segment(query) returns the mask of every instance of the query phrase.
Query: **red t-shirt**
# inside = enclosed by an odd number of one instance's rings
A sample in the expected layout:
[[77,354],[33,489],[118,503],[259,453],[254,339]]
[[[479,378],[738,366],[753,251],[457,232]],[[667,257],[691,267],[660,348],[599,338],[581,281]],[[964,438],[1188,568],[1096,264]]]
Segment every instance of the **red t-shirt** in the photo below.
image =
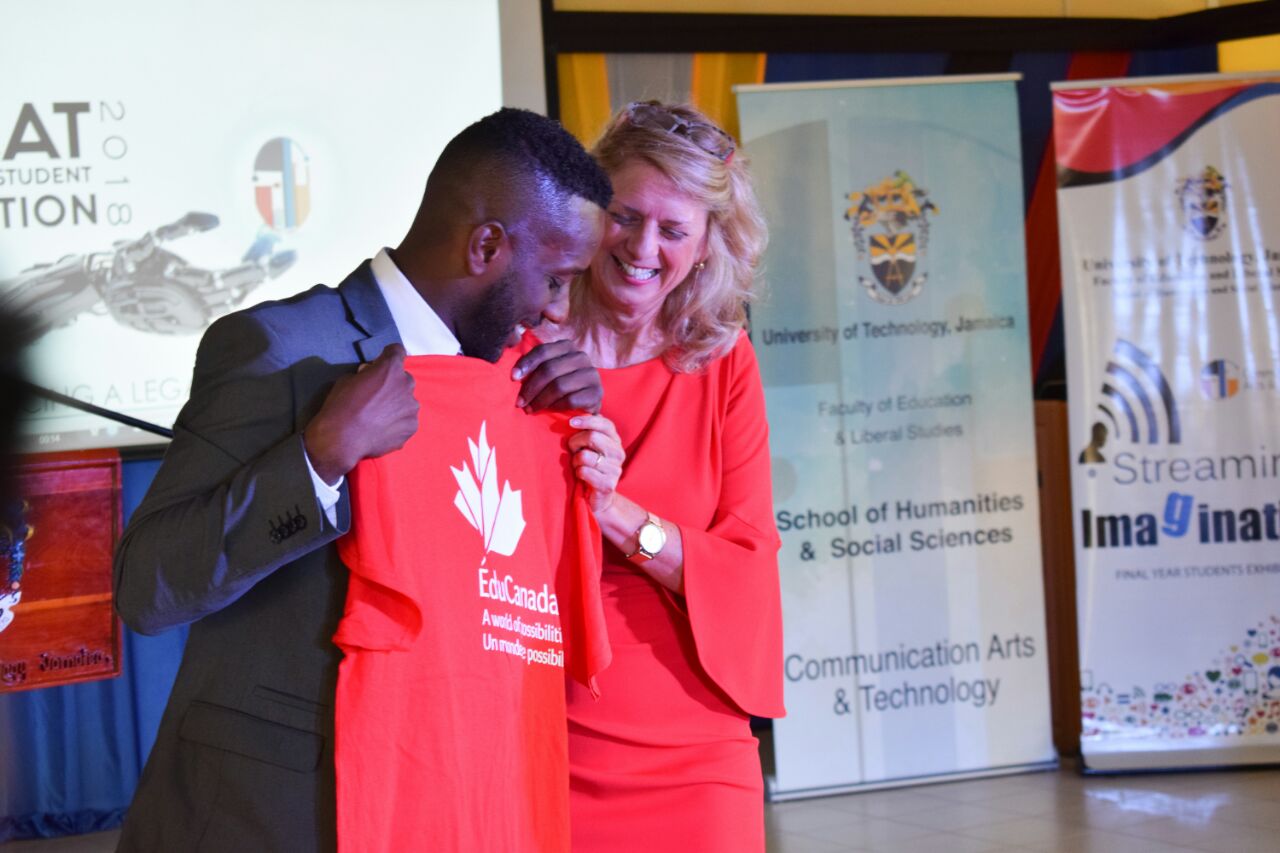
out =
[[567,754],[564,685],[565,670],[585,684],[608,661],[598,584],[600,533],[573,479],[564,440],[572,431],[564,414],[527,415],[514,405],[519,387],[509,379],[516,352],[497,365],[462,357],[414,357],[406,360],[420,406],[419,430],[400,451],[360,463],[351,473],[352,531],[339,542],[340,553],[351,573],[346,609],[333,641],[346,653],[339,671],[335,714],[339,851],[567,851],[569,847]]

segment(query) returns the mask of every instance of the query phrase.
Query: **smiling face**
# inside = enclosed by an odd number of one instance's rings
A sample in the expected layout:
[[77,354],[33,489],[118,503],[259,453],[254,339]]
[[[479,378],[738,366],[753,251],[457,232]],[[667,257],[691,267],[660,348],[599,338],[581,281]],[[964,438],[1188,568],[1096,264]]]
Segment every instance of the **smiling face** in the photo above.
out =
[[496,362],[506,348],[518,344],[524,329],[536,326],[545,318],[555,323],[563,322],[567,314],[570,281],[585,270],[596,252],[603,228],[601,208],[582,198],[573,196],[559,212],[564,217],[553,223],[532,223],[527,236],[511,244],[512,258],[505,272],[492,283],[459,324],[457,331],[464,354]]
[[708,209],[679,189],[666,175],[644,160],[633,159],[611,175],[615,195],[608,209],[603,242],[592,266],[595,295],[603,307],[618,315],[646,321],[656,316],[666,296],[687,278],[696,263],[705,259],[708,221]]

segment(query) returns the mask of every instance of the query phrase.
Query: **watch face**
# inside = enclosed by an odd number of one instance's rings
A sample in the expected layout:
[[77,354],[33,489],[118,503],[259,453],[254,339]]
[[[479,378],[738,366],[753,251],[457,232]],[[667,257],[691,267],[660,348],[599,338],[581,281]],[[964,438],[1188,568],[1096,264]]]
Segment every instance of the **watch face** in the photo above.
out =
[[661,528],[650,523],[643,526],[639,532],[638,539],[638,543],[643,549],[651,554],[655,553],[662,548],[665,542],[665,537]]

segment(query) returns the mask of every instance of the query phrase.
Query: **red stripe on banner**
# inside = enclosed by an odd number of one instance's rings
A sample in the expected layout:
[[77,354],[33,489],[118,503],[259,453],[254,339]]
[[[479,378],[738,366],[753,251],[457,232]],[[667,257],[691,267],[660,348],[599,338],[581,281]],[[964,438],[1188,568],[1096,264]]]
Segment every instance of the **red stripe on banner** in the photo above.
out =
[[1208,88],[1202,83],[1169,84],[1136,88],[1113,86],[1095,89],[1054,91],[1054,131],[1057,163],[1060,167],[1088,173],[1114,172],[1139,162],[1160,151],[1216,107],[1246,88],[1248,83],[1229,88],[1216,81]]
[[255,186],[255,203],[258,210],[266,223],[270,226],[274,226],[273,199],[273,195],[271,187],[267,186]]
[[[1034,376],[1041,362],[1059,306],[1062,288],[1056,194],[1056,160],[1053,133],[1046,146],[1025,220],[1027,255],[1029,328],[1032,346],[1032,368]],[[1073,55],[1067,73],[1067,80],[1082,80],[1125,76],[1132,58],[1130,52],[1111,52],[1103,53],[1081,52]]]

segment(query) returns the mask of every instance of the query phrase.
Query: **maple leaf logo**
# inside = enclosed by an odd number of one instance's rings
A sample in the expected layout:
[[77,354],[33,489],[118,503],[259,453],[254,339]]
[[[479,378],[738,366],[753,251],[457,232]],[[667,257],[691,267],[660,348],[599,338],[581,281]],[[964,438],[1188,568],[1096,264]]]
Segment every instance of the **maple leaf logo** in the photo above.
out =
[[450,467],[459,487],[453,503],[471,525],[482,535],[485,549],[483,565],[490,551],[510,557],[516,548],[525,526],[522,510],[521,491],[511,489],[509,481],[504,483],[499,493],[496,450],[489,445],[486,436],[486,422],[481,423],[478,442],[468,439],[472,468],[464,461],[461,469]]

